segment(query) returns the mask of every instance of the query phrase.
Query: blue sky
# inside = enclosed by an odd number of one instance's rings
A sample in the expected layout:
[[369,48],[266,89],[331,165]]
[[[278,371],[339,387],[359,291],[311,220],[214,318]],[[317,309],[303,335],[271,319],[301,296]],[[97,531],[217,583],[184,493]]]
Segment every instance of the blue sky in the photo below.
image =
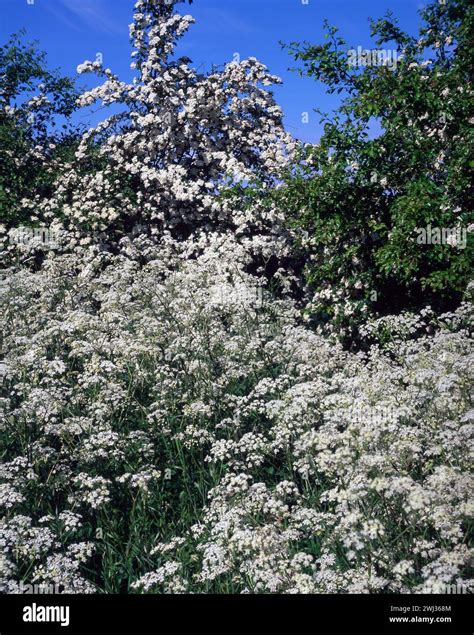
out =
[[[283,85],[275,88],[275,96],[285,113],[285,124],[290,132],[301,139],[314,142],[320,137],[319,115],[312,111],[316,107],[329,112],[338,104],[338,97],[325,95],[324,87],[310,79],[302,78],[288,70],[294,64],[287,52],[282,50],[279,41],[308,41],[315,43],[323,41],[323,22],[325,18],[340,28],[340,34],[353,46],[371,47],[368,17],[379,18],[389,9],[398,17],[403,28],[415,33],[419,20],[418,11],[423,4],[420,0],[308,0],[308,4],[303,4],[303,0],[194,0],[193,5],[178,5],[180,11],[193,14],[197,22],[181,41],[179,52],[190,57],[197,68],[206,69],[213,63],[219,65],[231,60],[235,52],[243,58],[255,56],[284,80]],[[125,80],[131,79],[128,26],[132,19],[134,0],[0,0],[2,20],[0,24],[0,39],[3,43],[9,35],[24,27],[29,39],[39,39],[41,48],[47,52],[50,66],[61,68],[65,74],[74,74],[78,64],[101,53],[105,64]],[[80,82],[94,85],[94,77],[83,76]],[[309,123],[302,123],[302,112],[309,112]],[[87,114],[81,115],[86,123],[91,116]]]

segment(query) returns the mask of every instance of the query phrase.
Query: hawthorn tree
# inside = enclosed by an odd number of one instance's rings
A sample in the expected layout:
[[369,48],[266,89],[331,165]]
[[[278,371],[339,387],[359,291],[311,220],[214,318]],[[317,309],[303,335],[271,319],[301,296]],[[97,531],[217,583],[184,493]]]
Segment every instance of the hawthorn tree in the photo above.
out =
[[[327,27],[327,42],[321,45],[291,43],[289,50],[302,65],[299,72],[327,85],[328,93],[342,93],[343,103],[332,118],[323,115],[324,133],[318,145],[308,145],[302,152],[297,166],[279,192],[280,203],[289,213],[291,226],[297,231],[306,267],[306,281],[311,292],[308,312],[319,327],[352,338],[355,326],[373,312],[392,313],[405,309],[416,310],[428,304],[437,309],[451,308],[459,302],[471,274],[472,242],[469,237],[470,170],[472,166],[472,109],[469,49],[472,43],[473,11],[466,0],[448,0],[442,3],[435,1],[420,12],[424,22],[417,38],[402,31],[392,14],[371,23],[371,33],[377,48],[360,56],[359,64],[353,64],[357,47],[350,49],[335,27]],[[451,236],[451,240],[423,244],[423,230],[439,235]]]
[[[55,194],[46,200],[40,193],[29,201],[30,209],[38,209],[47,222],[57,221],[72,234],[103,232],[112,248],[136,227],[159,240],[182,240],[200,232],[227,231],[250,239],[265,226],[272,234],[279,226],[273,209],[250,216],[242,211],[232,197],[220,196],[232,183],[257,181],[269,189],[275,183],[282,169],[288,164],[294,143],[283,128],[281,111],[267,87],[279,80],[254,58],[226,64],[222,69],[200,74],[192,67],[191,59],[177,55],[176,44],[193,22],[192,16],[178,14],[175,9],[180,0],[139,0],[135,6],[134,20],[130,30],[133,47],[132,67],[137,73],[132,83],[127,84],[98,62],[86,62],[78,67],[78,73],[94,72],[104,80],[102,84],[80,96],[78,104],[87,107],[99,101],[103,106],[120,105],[123,111],[111,115],[84,134],[72,161],[65,162],[55,184]],[[99,170],[90,170],[91,156],[102,162]]]

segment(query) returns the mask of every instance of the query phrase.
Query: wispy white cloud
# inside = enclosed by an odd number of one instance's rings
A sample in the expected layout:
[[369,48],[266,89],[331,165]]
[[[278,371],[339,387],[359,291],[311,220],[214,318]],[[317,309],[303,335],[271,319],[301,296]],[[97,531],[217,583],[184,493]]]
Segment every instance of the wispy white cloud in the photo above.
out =
[[62,5],[58,2],[53,2],[51,3],[46,3],[45,6],[46,8],[56,19],[75,31],[82,32],[84,31],[84,26],[80,27],[77,22],[69,18],[67,14]]
[[108,10],[102,0],[53,0],[53,2],[48,2],[46,5],[56,17],[60,19],[66,24],[77,31],[92,30],[114,34],[123,32],[123,24],[117,21],[112,14],[113,3],[109,3]]

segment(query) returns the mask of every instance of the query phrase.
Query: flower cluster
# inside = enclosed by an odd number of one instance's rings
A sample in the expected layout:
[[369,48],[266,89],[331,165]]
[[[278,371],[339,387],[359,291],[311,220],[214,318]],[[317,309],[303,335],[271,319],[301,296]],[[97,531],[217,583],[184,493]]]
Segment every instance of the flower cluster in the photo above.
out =
[[[114,257],[93,246],[71,256],[55,255],[36,274],[21,269],[10,276],[9,291],[2,297],[6,316],[5,345],[9,402],[2,415],[1,434],[8,458],[2,468],[4,567],[7,584],[14,588],[28,567],[34,579],[75,588],[108,588],[104,570],[93,580],[83,563],[98,550],[106,562],[113,545],[124,539],[122,557],[130,557],[127,589],[148,591],[331,592],[423,591],[464,579],[473,554],[466,544],[466,524],[472,512],[469,447],[472,442],[472,341],[465,327],[469,306],[440,320],[437,332],[412,339],[401,320],[396,348],[374,345],[366,355],[350,353],[305,327],[290,300],[278,300],[266,291],[257,307],[245,295],[231,294],[213,303],[215,285],[256,285],[253,275],[245,271],[252,258],[232,237],[213,238],[196,259],[170,250],[142,266],[124,252]],[[67,577],[58,577],[57,568],[68,560]],[[78,546],[92,541],[95,552]]]

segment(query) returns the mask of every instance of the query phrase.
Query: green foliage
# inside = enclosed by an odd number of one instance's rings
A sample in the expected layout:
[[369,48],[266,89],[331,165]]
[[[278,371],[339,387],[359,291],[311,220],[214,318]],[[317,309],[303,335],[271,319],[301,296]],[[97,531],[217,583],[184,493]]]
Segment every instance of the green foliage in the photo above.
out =
[[[378,50],[385,50],[387,64],[350,64],[350,52],[335,28],[328,26],[327,42],[319,46],[292,43],[288,48],[297,61],[303,62],[298,72],[326,84],[328,92],[343,93],[343,103],[331,119],[323,115],[324,133],[319,145],[305,147],[298,165],[278,194],[281,203],[290,215],[290,224],[299,237],[306,266],[306,280],[314,295],[308,311],[321,328],[331,320],[330,330],[354,337],[353,327],[372,312],[392,313],[404,309],[417,310],[428,303],[438,309],[452,308],[459,301],[471,275],[472,243],[469,237],[470,170],[472,166],[472,132],[469,125],[472,97],[469,85],[469,67],[473,12],[467,0],[448,0],[445,4],[434,2],[422,11],[423,24],[418,39],[402,32],[392,14],[371,23],[371,33]],[[429,227],[458,231],[468,244],[421,244],[420,229]]]
[[55,163],[70,155],[76,144],[77,132],[72,126],[69,119],[74,110],[78,93],[71,78],[64,77],[57,71],[48,70],[45,54],[38,50],[36,43],[25,43],[22,38],[24,31],[12,36],[0,50],[0,216],[7,225],[15,225],[32,221],[27,212],[22,209],[21,200],[33,193],[40,193],[47,196],[51,189],[55,175]]

